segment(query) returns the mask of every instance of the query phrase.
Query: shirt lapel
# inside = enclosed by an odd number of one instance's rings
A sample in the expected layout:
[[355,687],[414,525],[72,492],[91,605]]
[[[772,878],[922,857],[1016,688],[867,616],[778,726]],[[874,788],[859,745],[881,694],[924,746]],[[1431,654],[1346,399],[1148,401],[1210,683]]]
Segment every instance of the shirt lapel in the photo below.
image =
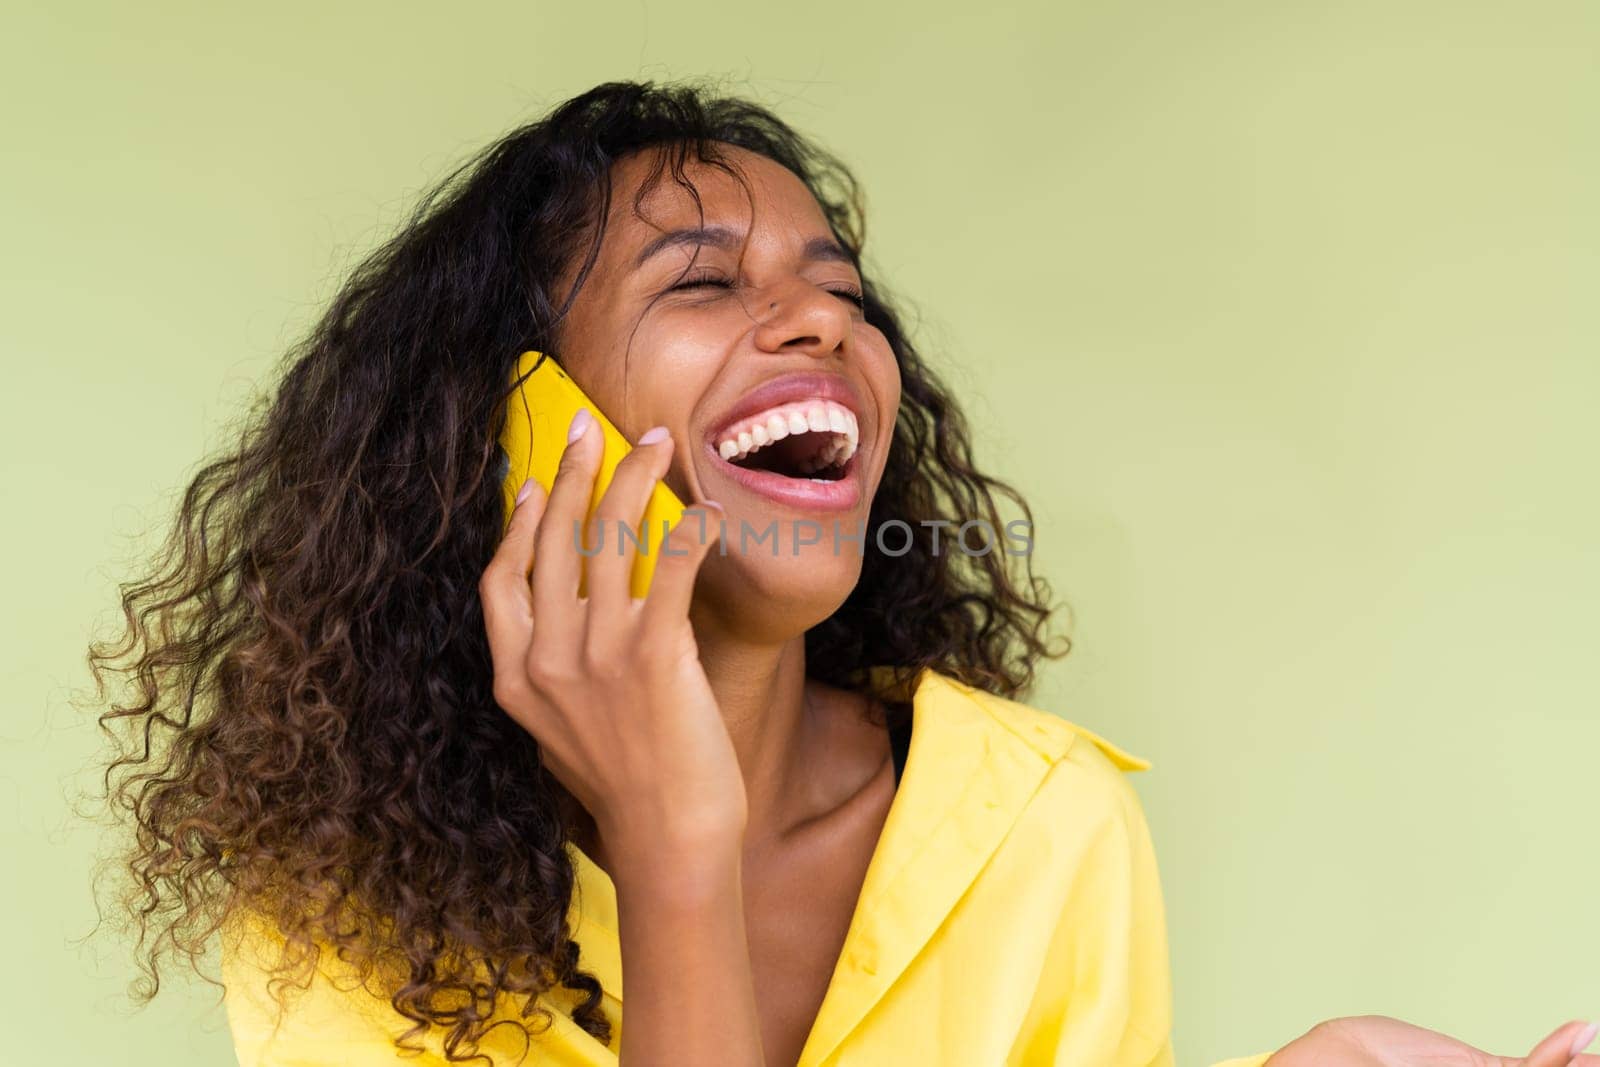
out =
[[[926,668],[914,681],[912,740],[905,771],[871,860],[841,954],[797,1067],[817,1067],[825,1062],[913,961],[994,853],[1049,770],[1052,760],[1039,751],[1040,738],[1030,744],[996,724],[964,685]],[[1072,742],[1053,735],[1043,741],[1064,748]]]

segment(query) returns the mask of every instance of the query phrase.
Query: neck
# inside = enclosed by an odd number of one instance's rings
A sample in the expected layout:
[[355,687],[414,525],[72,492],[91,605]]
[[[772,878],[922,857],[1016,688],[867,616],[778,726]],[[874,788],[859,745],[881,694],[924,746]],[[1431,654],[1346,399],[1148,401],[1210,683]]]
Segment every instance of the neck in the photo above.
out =
[[808,806],[806,786],[814,741],[820,733],[820,701],[808,698],[803,634],[776,646],[729,640],[707,639],[697,636],[703,665],[743,772],[747,802],[746,844],[748,848],[784,835]]

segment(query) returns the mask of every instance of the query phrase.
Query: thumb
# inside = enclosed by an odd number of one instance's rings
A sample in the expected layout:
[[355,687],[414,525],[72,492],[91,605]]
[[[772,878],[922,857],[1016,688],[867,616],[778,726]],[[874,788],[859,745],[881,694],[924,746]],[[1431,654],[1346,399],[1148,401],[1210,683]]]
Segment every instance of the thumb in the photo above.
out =
[[722,539],[725,512],[720,503],[702,499],[686,510],[662,542],[661,553],[646,600],[646,615],[652,617],[652,626],[671,625],[667,620],[681,619],[687,615],[699,569],[711,547]]
[[1539,1043],[1523,1062],[1526,1067],[1567,1067],[1576,1055],[1591,1043],[1600,1029],[1600,1025],[1579,1020],[1564,1024]]

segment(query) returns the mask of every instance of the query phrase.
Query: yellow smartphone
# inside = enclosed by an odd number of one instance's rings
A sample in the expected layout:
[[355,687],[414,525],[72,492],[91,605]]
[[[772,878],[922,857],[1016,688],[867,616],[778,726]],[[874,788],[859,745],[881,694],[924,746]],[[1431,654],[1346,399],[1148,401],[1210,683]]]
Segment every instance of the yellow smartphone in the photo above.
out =
[[[535,478],[549,493],[565,448],[570,422],[580,408],[587,408],[596,419],[604,438],[604,454],[585,517],[592,517],[620,462],[634,447],[557,363],[549,355],[530,350],[521,355],[511,382],[518,385],[508,404],[505,422],[499,441],[503,468],[503,531],[510,521],[517,493],[528,478]],[[630,531],[639,544],[629,582],[632,596],[643,597],[648,590],[665,532],[678,522],[686,507],[663,482],[657,481],[638,529]],[[605,530],[602,551],[617,552],[619,531]],[[586,558],[580,555],[580,595],[587,595]]]

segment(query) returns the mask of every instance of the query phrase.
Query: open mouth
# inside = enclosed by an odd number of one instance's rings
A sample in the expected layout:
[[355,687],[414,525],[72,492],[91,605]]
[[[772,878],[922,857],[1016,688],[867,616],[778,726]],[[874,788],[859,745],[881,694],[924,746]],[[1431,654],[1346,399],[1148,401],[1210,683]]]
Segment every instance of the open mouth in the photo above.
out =
[[828,400],[783,405],[744,421],[719,435],[716,452],[726,461],[745,470],[762,471],[788,478],[818,482],[844,479],[858,446],[859,427],[852,411]]
[[835,481],[843,477],[854,449],[844,434],[831,431],[808,431],[761,446],[756,446],[742,455],[724,456],[732,465],[748,470],[763,471],[790,478],[818,481]]

